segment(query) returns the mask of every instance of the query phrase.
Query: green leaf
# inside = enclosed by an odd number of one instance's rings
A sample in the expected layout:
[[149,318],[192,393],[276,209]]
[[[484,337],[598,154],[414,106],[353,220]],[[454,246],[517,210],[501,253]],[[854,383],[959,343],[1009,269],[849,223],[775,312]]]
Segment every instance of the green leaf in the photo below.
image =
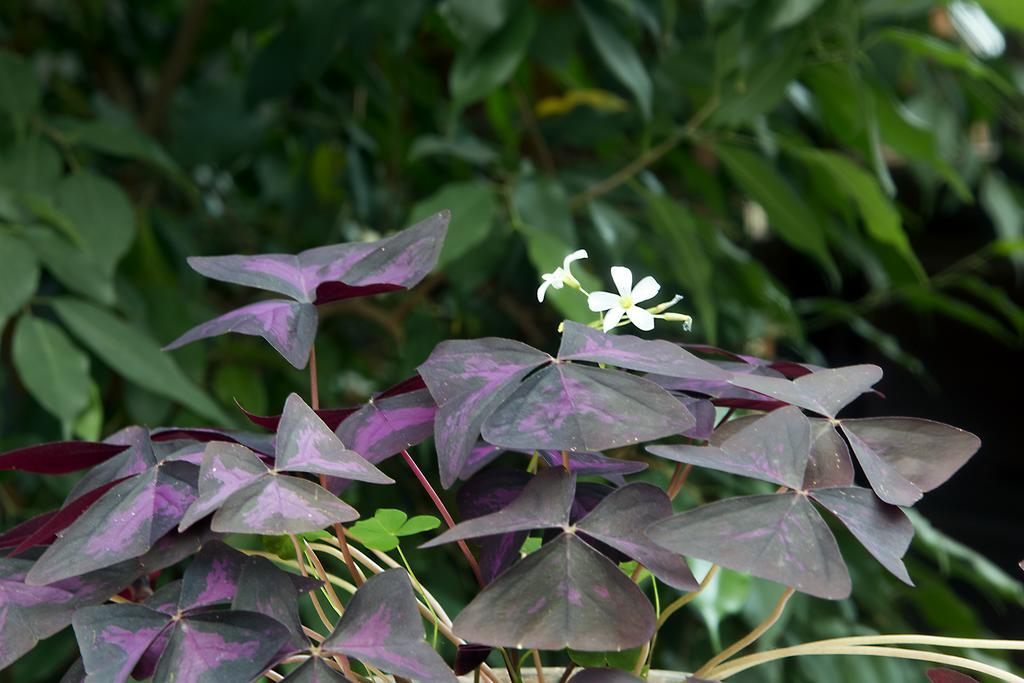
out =
[[789,84],[795,79],[803,64],[805,47],[802,40],[792,39],[780,44],[772,43],[772,50],[758,55],[748,73],[741,73],[728,80],[723,86],[720,102],[710,119],[713,123],[725,126],[736,126],[751,121],[757,117],[770,111],[782,102]]
[[440,524],[440,519],[427,515],[418,516],[408,519],[406,513],[397,509],[383,508],[376,511],[374,517],[356,522],[348,531],[355,538],[368,547],[385,552],[395,549],[401,544],[399,538],[413,535],[436,529]]
[[605,65],[624,87],[630,90],[636,100],[645,119],[651,118],[652,94],[652,83],[644,64],[633,46],[619,31],[615,23],[596,12],[592,6],[578,1],[576,5],[593,46]]
[[452,136],[442,136],[427,134],[415,138],[410,145],[408,156],[409,162],[416,162],[426,158],[438,156],[446,156],[458,159],[477,166],[487,166],[498,161],[499,157],[496,151],[489,145],[479,138],[468,134]]
[[375,511],[374,517],[381,525],[386,530],[394,534],[400,529],[407,519],[407,514],[401,510],[388,508],[383,508]]
[[915,288],[902,293],[903,298],[912,306],[924,311],[933,311],[954,319],[982,331],[1003,342],[1012,345],[1016,343],[1017,337],[1008,331],[1000,321],[981,311],[975,305],[957,299],[935,290],[920,288]]
[[879,186],[874,176],[843,155],[822,150],[801,149],[794,150],[797,156],[818,170],[829,175],[835,183],[857,206],[868,234],[874,239],[893,248],[903,256],[921,282],[926,278],[925,272],[917,258],[903,229],[899,211]]
[[103,403],[101,394],[95,382],[90,382],[90,392],[88,404],[75,420],[72,426],[72,433],[79,438],[89,441],[98,441],[102,438],[103,422]]
[[0,185],[16,192],[46,194],[50,192],[61,176],[62,164],[59,154],[48,142],[37,136],[34,136],[18,142],[0,153]]
[[138,129],[126,115],[123,120],[112,121],[97,119],[76,123],[69,127],[66,133],[71,144],[114,156],[141,161],[167,173],[173,177],[179,177],[180,170],[177,164],[158,143]]
[[112,278],[101,271],[83,250],[76,247],[50,230],[36,226],[28,226],[23,233],[25,238],[51,275],[67,288],[104,304],[112,304],[116,299]]
[[965,50],[931,36],[903,29],[889,28],[878,32],[874,38],[898,44],[909,52],[955,70],[959,71],[972,78],[985,81],[999,90],[1005,95],[1012,96],[1016,93],[1014,87],[997,72],[980,61]]
[[443,209],[450,209],[452,215],[447,237],[438,260],[438,267],[444,266],[459,258],[487,238],[491,231],[498,209],[498,204],[493,185],[483,181],[467,181],[446,184],[432,195],[416,203],[413,208],[407,224],[413,224]]
[[508,17],[511,0],[442,0],[438,6],[438,11],[452,31],[463,44],[475,46],[503,25]]
[[[714,651],[721,650],[720,624],[727,617],[742,612],[752,589],[752,580],[750,576],[722,568],[711,581],[692,602],[707,626]],[[711,568],[709,564],[699,560],[700,569],[695,568],[699,575]]]
[[735,181],[744,192],[763,206],[769,217],[772,227],[784,242],[816,259],[836,285],[839,281],[838,270],[826,247],[825,234],[812,210],[780,175],[778,170],[758,155],[742,148],[718,144],[715,148],[719,158]]
[[988,304],[991,308],[1002,315],[1012,326],[1019,337],[1024,337],[1024,309],[1017,305],[1009,294],[1005,290],[987,283],[979,277],[967,276],[957,280],[956,286],[972,294],[977,298]]
[[2,331],[7,319],[28,302],[36,291],[40,270],[39,262],[34,252],[20,239],[4,232],[0,232],[0,331]]
[[81,171],[63,179],[56,188],[57,204],[71,220],[81,236],[84,251],[108,278],[114,271],[117,263],[130,247],[135,235],[133,207],[120,187],[106,179],[87,171]]
[[439,519],[430,515],[418,515],[407,520],[398,530],[396,534],[401,537],[409,536],[433,530],[439,527],[441,523]]
[[366,547],[383,552],[387,552],[396,549],[400,544],[398,537],[391,531],[384,527],[380,519],[375,517],[358,521],[346,531]]
[[774,8],[769,23],[771,29],[778,30],[787,28],[801,22],[821,6],[824,0],[780,0]]
[[512,77],[525,55],[535,28],[536,17],[530,3],[521,3],[518,9],[502,28],[475,49],[464,49],[457,54],[449,72],[449,88],[455,107],[459,109],[485,97],[488,93],[502,85]]
[[1018,0],[978,0],[980,5],[990,14],[996,22],[1001,24],[1008,28],[1014,29],[1020,31],[1024,31],[1024,5]]
[[59,297],[53,301],[53,308],[63,323],[116,373],[150,391],[178,402],[202,416],[212,420],[223,426],[232,426],[233,422],[209,396],[192,382],[169,356],[145,333],[133,327],[101,308],[81,300]]
[[19,320],[14,332],[12,347],[12,360],[20,378],[31,395],[49,412],[66,424],[72,423],[89,404],[93,385],[89,372],[89,357],[75,346],[59,326],[26,313]]
[[270,409],[265,385],[261,373],[253,368],[240,365],[225,364],[219,367],[214,376],[212,387],[215,396],[223,404],[230,405],[237,401],[254,413],[263,414]]
[[42,94],[30,64],[21,56],[6,50],[0,50],[0,110],[12,118],[15,130],[24,131],[29,118],[39,106]]

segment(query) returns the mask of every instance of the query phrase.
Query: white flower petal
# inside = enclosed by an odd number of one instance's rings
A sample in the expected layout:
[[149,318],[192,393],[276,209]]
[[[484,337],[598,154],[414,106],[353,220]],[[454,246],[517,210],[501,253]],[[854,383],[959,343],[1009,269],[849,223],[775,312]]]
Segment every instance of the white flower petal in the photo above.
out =
[[611,275],[618,291],[620,297],[629,297],[631,293],[633,278],[632,272],[629,268],[621,266],[615,266],[611,268]]
[[620,299],[618,295],[602,291],[597,291],[588,295],[588,305],[591,311],[598,312],[608,310],[619,305]]
[[543,302],[545,295],[546,291],[552,284],[545,276],[544,280],[538,289],[537,294],[538,302]]
[[618,325],[619,322],[626,312],[621,306],[616,305],[605,313],[603,323],[603,331],[606,333]]
[[643,308],[634,305],[625,310],[630,321],[638,328],[645,331],[651,331],[654,327],[654,316],[650,312]]
[[588,258],[588,254],[586,250],[581,249],[576,251],[575,251],[565,257],[563,261],[563,270],[569,271],[571,263],[583,259]]
[[630,298],[634,304],[646,301],[656,296],[660,290],[660,285],[652,276],[645,276],[631,291]]

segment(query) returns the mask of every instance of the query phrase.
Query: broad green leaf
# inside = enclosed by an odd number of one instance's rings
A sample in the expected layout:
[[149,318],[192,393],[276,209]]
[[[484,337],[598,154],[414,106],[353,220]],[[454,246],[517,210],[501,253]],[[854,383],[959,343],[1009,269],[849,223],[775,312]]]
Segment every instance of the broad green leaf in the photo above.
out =
[[381,525],[384,529],[392,533],[397,532],[408,518],[406,513],[398,509],[386,508],[376,510],[374,517]]
[[31,66],[23,57],[7,50],[0,50],[0,110],[10,116],[17,131],[23,131],[29,118],[39,105],[41,98],[41,92]]
[[19,310],[35,294],[38,283],[40,267],[35,253],[21,240],[14,236],[0,231],[0,331],[2,331],[7,319]]
[[53,301],[53,308],[63,323],[116,373],[152,392],[176,401],[197,413],[224,426],[232,426],[232,421],[212,399],[187,377],[168,354],[164,353],[156,342],[143,332],[135,328],[103,309],[81,300],[59,297]]
[[770,26],[774,31],[787,28],[801,22],[822,5],[824,0],[782,0],[777,3],[771,15]]
[[1016,344],[1017,340],[1016,335],[1008,331],[1004,324],[971,304],[935,290],[922,288],[915,288],[902,293],[903,298],[912,306],[924,312],[936,312],[959,321],[984,332],[1010,345]]
[[145,162],[176,177],[181,173],[177,164],[158,143],[137,129],[129,117],[125,116],[123,120],[116,121],[96,119],[73,124],[67,132],[70,143],[109,155]]
[[606,66],[622,85],[631,91],[636,100],[645,119],[651,118],[652,96],[652,83],[647,71],[639,55],[632,44],[621,33],[615,23],[597,12],[592,5],[577,1],[577,7],[594,48]]
[[815,258],[828,274],[834,284],[839,282],[838,270],[826,246],[825,233],[813,212],[790,185],[779,175],[778,170],[758,155],[745,149],[726,145],[719,145],[715,148],[720,159],[741,190],[763,206],[770,219],[771,227],[778,233],[779,237],[793,247]]
[[978,0],[980,5],[990,14],[996,22],[1002,24],[1006,27],[1020,31],[1024,31],[1024,4],[1016,0]]
[[419,515],[408,519],[399,529],[396,533],[402,537],[414,535],[435,529],[440,526],[440,519],[429,515]]
[[1011,96],[1015,94],[1015,88],[997,72],[980,61],[965,50],[931,36],[903,29],[889,28],[877,33],[875,38],[898,44],[915,55],[929,59],[939,64],[959,71],[972,78],[985,81],[1001,91],[1004,95]]
[[493,185],[482,181],[466,181],[446,184],[432,195],[416,203],[412,208],[408,223],[412,224],[424,219],[444,209],[450,209],[452,214],[448,229],[448,234],[438,260],[439,268],[459,258],[489,236],[498,210],[498,204]]
[[132,205],[119,186],[104,178],[87,171],[80,171],[62,180],[57,186],[56,195],[58,205],[71,220],[81,236],[83,249],[106,276],[112,275],[118,261],[125,255],[134,238],[134,213]]
[[51,191],[59,179],[62,171],[61,157],[51,144],[36,135],[15,143],[12,147],[0,151],[0,185],[16,192],[45,194]]
[[[512,203],[519,221],[550,234],[561,241],[571,245],[577,243],[577,232],[574,224],[568,196],[564,186],[556,180],[547,178],[529,177],[515,184],[512,193]],[[574,246],[569,251],[575,250],[579,246]]]
[[722,87],[721,99],[711,118],[712,122],[726,126],[736,126],[750,121],[776,107],[785,97],[787,87],[796,77],[804,61],[804,42],[793,38],[780,45],[772,43],[772,52],[759,55],[748,73],[741,73],[728,80]]
[[535,28],[536,18],[530,3],[521,3],[520,7],[501,29],[492,35],[476,49],[464,49],[458,53],[449,73],[449,88],[452,99],[457,109],[478,101],[510,79],[525,55]]
[[28,226],[24,233],[25,238],[51,275],[67,288],[104,304],[113,304],[116,299],[112,278],[101,270],[82,249],[74,246],[50,230],[37,226]]
[[452,31],[463,44],[473,47],[502,26],[507,19],[512,2],[508,0],[443,0],[439,4],[437,10]]
[[104,411],[102,397],[98,387],[94,382],[90,382],[90,392],[88,405],[79,415],[72,425],[72,433],[76,436],[87,441],[99,441],[102,437]]
[[987,283],[979,277],[971,276],[965,276],[957,281],[955,286],[968,292],[987,304],[1006,319],[1016,331],[1019,336],[1024,337],[1024,311],[1005,290]]
[[408,156],[409,162],[416,162],[426,158],[437,156],[447,156],[480,166],[487,166],[499,160],[498,155],[492,147],[481,139],[469,134],[457,135],[452,137],[427,134],[417,137],[410,145]]
[[63,331],[54,323],[26,314],[20,318],[15,329],[12,346],[12,358],[19,375],[27,390],[49,412],[66,424],[71,423],[89,404],[93,384],[90,377],[88,356],[75,346]]
[[802,149],[796,151],[797,156],[818,170],[829,175],[838,187],[844,191],[857,205],[867,232],[876,240],[893,247],[905,258],[920,281],[925,278],[924,270],[917,258],[903,229],[899,211],[878,185],[874,177],[845,156],[832,152],[818,150]]

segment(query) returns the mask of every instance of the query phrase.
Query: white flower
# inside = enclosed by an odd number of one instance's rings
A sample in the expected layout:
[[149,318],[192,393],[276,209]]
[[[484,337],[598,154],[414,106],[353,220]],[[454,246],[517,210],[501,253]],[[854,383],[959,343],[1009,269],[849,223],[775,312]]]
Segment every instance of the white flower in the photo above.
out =
[[611,275],[618,291],[617,294],[601,291],[591,293],[588,297],[589,310],[597,312],[605,311],[603,329],[607,332],[617,326],[624,314],[640,330],[650,331],[654,326],[654,314],[637,305],[654,297],[660,292],[660,284],[651,276],[644,277],[634,288],[631,269],[621,266],[611,267]]
[[543,302],[546,292],[549,287],[560,289],[567,285],[575,289],[580,289],[580,282],[571,274],[571,263],[588,257],[587,251],[582,249],[573,252],[566,256],[561,267],[556,267],[554,271],[550,273],[546,273],[541,276],[543,281],[537,292],[538,301]]

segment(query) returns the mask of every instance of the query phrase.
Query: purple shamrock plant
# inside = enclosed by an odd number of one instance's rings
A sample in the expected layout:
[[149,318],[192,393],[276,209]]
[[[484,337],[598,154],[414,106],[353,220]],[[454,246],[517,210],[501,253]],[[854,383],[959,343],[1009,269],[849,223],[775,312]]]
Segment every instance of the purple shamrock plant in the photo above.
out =
[[[255,303],[193,328],[169,347],[230,332],[262,336],[295,368],[310,367],[310,401],[290,393],[279,416],[244,415],[265,433],[198,427],[126,427],[100,443],[70,442],[33,446],[0,455],[0,468],[46,475],[84,471],[61,506],[0,533],[0,668],[8,666],[48,637],[71,625],[81,654],[63,680],[225,683],[253,681],[452,681],[465,672],[492,683],[502,680],[487,662],[502,661],[510,681],[521,683],[523,663],[598,653],[580,672],[569,667],[562,679],[614,683],[647,679],[664,622],[708,587],[721,567],[783,585],[782,596],[762,625],[684,675],[691,681],[719,681],[768,662],[801,655],[884,656],[927,661],[1016,681],[991,663],[892,645],[1020,650],[1022,643],[903,635],[852,636],[739,655],[778,620],[794,592],[837,601],[850,595],[853,580],[822,510],[828,511],[889,572],[912,586],[904,558],[915,530],[904,509],[950,478],[980,447],[976,436],[946,425],[913,417],[839,418],[840,410],[880,382],[881,369],[867,365],[830,369],[615,333],[628,324],[650,332],[658,319],[690,328],[690,316],[669,311],[682,297],[644,308],[661,290],[656,280],[613,267],[614,292],[587,292],[570,270],[587,252],[575,251],[542,280],[538,300],[551,288],[578,290],[599,318],[587,324],[565,321],[555,356],[511,339],[449,340],[438,345],[412,377],[356,406],[320,409],[314,350],[318,305],[343,298],[380,294],[416,286],[435,266],[450,216],[445,211],[379,242],[333,245],[299,253],[189,259],[193,269],[210,278],[287,296]],[[400,539],[439,527],[438,519],[388,508],[355,510],[362,485],[395,483],[376,466],[398,454],[448,527],[418,549],[423,561],[448,562],[436,547],[457,542],[465,561],[452,560],[449,574],[470,569],[478,585],[454,619],[413,570]],[[727,498],[682,511],[678,494],[694,466],[771,484],[777,491]],[[408,449],[434,439],[441,487],[457,489],[458,522]],[[687,557],[714,563],[700,582],[693,576]],[[933,681],[973,680],[950,669],[931,669]],[[651,483],[666,466],[675,470],[664,489]],[[456,649],[451,665],[445,662],[443,639]]]

